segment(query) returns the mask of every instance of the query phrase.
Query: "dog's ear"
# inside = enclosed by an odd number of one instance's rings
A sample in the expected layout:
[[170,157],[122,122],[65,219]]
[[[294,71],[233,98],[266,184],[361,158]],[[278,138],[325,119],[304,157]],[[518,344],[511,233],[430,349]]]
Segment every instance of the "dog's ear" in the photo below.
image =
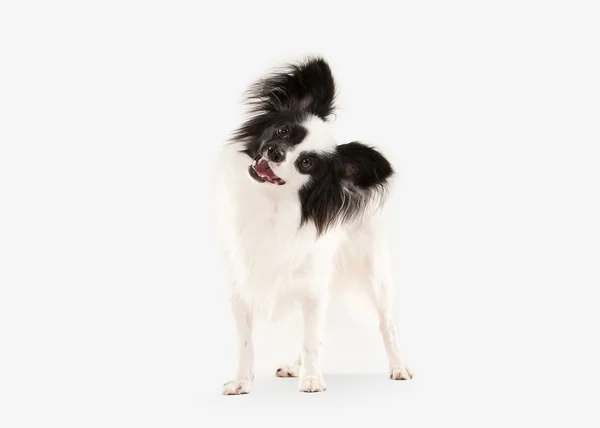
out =
[[337,151],[341,161],[340,173],[343,179],[349,181],[355,185],[365,189],[384,185],[394,172],[392,167],[388,160],[379,152],[373,148],[358,142],[353,142],[337,146]]
[[329,65],[321,58],[311,58],[302,63],[293,64],[255,83],[248,91],[248,102],[255,112],[270,113],[293,112],[302,111],[313,114],[325,120],[330,116],[334,109],[335,93],[335,82]]

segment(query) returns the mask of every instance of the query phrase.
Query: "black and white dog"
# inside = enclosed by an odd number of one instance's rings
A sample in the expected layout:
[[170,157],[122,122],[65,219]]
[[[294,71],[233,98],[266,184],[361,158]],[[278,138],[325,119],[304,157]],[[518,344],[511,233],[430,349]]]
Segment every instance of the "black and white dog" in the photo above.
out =
[[260,79],[248,91],[249,114],[220,154],[217,182],[220,229],[233,311],[238,334],[239,362],[235,378],[223,386],[223,395],[250,393],[253,380],[253,320],[265,313],[284,311],[299,303],[304,319],[304,334],[297,362],[277,370],[277,376],[299,376],[299,390],[306,392],[318,392],[326,389],[320,365],[323,327],[327,304],[333,289],[343,288],[350,283],[359,283],[378,312],[380,329],[387,353],[391,378],[395,380],[411,379],[412,375],[401,356],[391,311],[394,286],[382,217],[384,204],[394,171],[388,160],[378,151],[357,141],[338,145],[331,136],[329,119],[334,110],[335,84],[329,65],[322,58],[311,58]]

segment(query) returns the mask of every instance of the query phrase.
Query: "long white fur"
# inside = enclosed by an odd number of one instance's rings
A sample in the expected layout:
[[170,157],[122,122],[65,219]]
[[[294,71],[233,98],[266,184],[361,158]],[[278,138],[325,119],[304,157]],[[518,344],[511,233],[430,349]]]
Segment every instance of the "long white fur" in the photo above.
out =
[[234,142],[225,146],[220,154],[217,182],[219,226],[233,313],[238,334],[239,362],[236,377],[224,385],[223,393],[227,395],[249,393],[254,379],[252,333],[253,319],[258,316],[269,316],[299,303],[304,319],[304,334],[299,361],[294,366],[300,365],[299,390],[307,392],[323,391],[326,387],[320,364],[323,331],[327,305],[333,287],[343,288],[347,282],[359,282],[378,313],[380,329],[389,361],[390,376],[394,379],[408,379],[412,377],[401,356],[391,311],[394,289],[389,255],[381,218],[381,201],[374,199],[372,208],[364,215],[350,223],[336,225],[318,238],[315,225],[309,222],[301,226],[301,207],[297,192],[309,177],[298,173],[293,164],[302,151],[331,151],[336,149],[328,124],[316,117],[311,117],[304,125],[309,132],[303,141],[287,154],[286,160],[279,165],[271,165],[274,172],[287,182],[282,186],[254,181],[247,172],[252,160],[242,152],[243,145]]

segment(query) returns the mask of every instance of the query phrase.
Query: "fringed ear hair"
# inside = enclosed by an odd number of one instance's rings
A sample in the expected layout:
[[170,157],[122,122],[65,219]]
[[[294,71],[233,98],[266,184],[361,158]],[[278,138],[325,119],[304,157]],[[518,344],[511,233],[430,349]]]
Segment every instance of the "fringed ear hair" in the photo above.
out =
[[245,143],[244,152],[253,157],[258,149],[262,135],[272,125],[283,118],[302,120],[306,115],[311,114],[326,120],[333,113],[335,97],[335,82],[329,66],[322,58],[310,58],[302,63],[292,64],[258,81],[249,88],[246,94],[246,103],[249,108],[248,117],[233,134],[231,140]]
[[335,82],[330,67],[323,58],[310,58],[302,63],[289,65],[280,71],[264,78],[252,85],[247,94],[247,101],[254,113],[280,113],[287,112],[296,113],[300,112],[313,114],[325,120],[330,116],[334,109],[335,91]]
[[380,153],[375,149],[358,142],[352,142],[347,144],[339,145],[337,149],[339,155],[343,166],[342,171],[342,178],[349,181],[354,185],[364,189],[381,186],[385,185],[394,172],[392,167],[388,160]]

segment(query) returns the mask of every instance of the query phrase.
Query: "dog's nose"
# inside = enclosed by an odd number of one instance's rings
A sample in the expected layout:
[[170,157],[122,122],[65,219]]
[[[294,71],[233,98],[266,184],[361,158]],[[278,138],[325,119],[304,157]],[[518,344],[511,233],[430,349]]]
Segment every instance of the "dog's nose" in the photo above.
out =
[[285,152],[277,147],[273,145],[267,147],[267,158],[271,161],[277,163],[278,163],[282,162],[285,158]]

